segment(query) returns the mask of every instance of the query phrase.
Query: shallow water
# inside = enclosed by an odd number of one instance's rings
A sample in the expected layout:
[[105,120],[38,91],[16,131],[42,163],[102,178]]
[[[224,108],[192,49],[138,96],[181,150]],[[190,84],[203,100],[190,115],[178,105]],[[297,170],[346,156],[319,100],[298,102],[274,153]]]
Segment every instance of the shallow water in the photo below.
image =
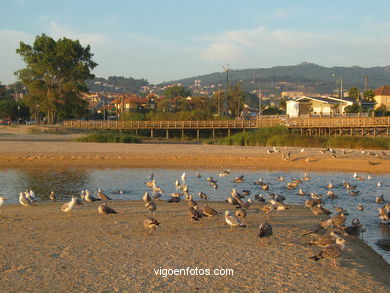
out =
[[[390,183],[390,175],[372,176],[371,180],[366,179],[368,174],[362,173],[357,175],[366,177],[365,181],[358,181],[353,178],[353,174],[345,173],[328,173],[310,172],[310,181],[305,181],[294,190],[288,190],[285,185],[292,179],[298,179],[303,177],[304,173],[299,171],[283,172],[277,172],[245,170],[231,170],[230,176],[224,177],[219,177],[220,170],[206,170],[186,170],[186,181],[195,199],[199,200],[197,195],[201,190],[208,195],[210,200],[222,201],[230,195],[231,188],[235,187],[239,192],[246,189],[251,191],[251,198],[257,193],[263,194],[266,198],[269,193],[281,194],[285,196],[287,204],[303,204],[308,197],[297,195],[298,189],[302,188],[304,192],[309,194],[313,192],[326,196],[327,190],[326,186],[331,180],[335,186],[333,190],[340,199],[326,199],[325,206],[330,209],[334,206],[341,206],[349,212],[347,223],[349,226],[352,219],[357,217],[362,224],[367,224],[368,230],[364,234],[364,241],[376,250],[390,263],[390,251],[376,244],[379,239],[390,239],[390,225],[380,223],[377,213],[377,208],[384,205],[374,203],[375,197],[384,194],[386,202],[390,201],[389,187]],[[157,185],[164,190],[163,198],[169,198],[169,194],[176,191],[174,184],[175,180],[180,178],[183,170],[159,169],[70,169],[18,169],[0,170],[0,194],[8,198],[7,203],[18,203],[18,193],[33,188],[39,201],[47,201],[51,190],[55,191],[58,199],[67,200],[73,195],[80,194],[81,190],[88,189],[94,193],[101,187],[112,199],[140,200],[144,192],[151,190],[144,183],[147,177],[154,173]],[[342,185],[343,178],[354,185],[358,185],[356,189],[361,192],[358,196],[351,196]],[[260,178],[270,185],[270,191],[262,191],[259,186],[252,183]],[[213,189],[205,179],[212,175],[218,182],[218,189]],[[245,183],[233,183],[233,178],[242,174],[245,175]],[[357,211],[358,202],[364,205],[364,211]],[[280,176],[285,177],[285,181],[280,182],[276,179]],[[201,178],[194,177],[197,171],[201,174]],[[382,182],[382,187],[377,187],[378,182]]]

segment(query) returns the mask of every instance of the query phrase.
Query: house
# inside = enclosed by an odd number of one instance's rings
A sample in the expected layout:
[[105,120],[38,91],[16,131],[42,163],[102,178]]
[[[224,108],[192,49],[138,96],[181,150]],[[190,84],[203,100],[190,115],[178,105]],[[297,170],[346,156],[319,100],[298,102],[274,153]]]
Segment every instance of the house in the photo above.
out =
[[[353,105],[359,103],[351,98],[345,98],[341,99],[337,97],[330,96],[316,97],[312,97],[304,96],[294,100],[290,100],[286,102],[286,114],[290,117],[297,117],[300,115],[329,115],[340,114],[345,113],[345,108]],[[366,104],[365,100],[363,103]]]
[[383,110],[390,111],[390,87],[389,85],[385,85],[375,90],[374,91],[375,95],[374,98],[376,102],[375,109],[376,109],[380,107],[386,108]]

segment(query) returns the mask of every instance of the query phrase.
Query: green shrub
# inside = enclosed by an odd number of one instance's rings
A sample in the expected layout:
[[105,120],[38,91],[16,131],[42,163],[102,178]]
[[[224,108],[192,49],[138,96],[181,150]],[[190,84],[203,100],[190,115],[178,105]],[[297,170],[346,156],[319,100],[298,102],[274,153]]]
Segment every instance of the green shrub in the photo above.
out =
[[93,133],[81,138],[77,139],[77,141],[84,142],[90,142],[109,143],[137,143],[141,141],[136,137],[132,135],[118,132],[111,132],[105,131],[107,132],[99,132]]
[[326,147],[356,149],[362,148],[365,149],[390,149],[390,138],[358,137],[352,137],[344,136],[340,137],[328,136],[303,136],[296,134],[290,134],[287,128],[283,126],[278,126],[276,127],[272,127],[262,128],[258,130],[235,134],[229,137],[225,137],[217,139],[208,139],[204,141],[204,143],[211,144],[232,145],[251,146],[277,146],[300,147]]

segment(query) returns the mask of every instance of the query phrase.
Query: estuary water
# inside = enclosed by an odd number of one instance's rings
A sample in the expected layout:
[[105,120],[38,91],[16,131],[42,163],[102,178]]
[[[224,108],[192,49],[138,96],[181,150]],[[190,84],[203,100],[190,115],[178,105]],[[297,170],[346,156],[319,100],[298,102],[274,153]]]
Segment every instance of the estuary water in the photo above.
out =
[[[380,175],[372,175],[365,173],[357,174],[366,180],[355,180],[352,173],[329,173],[311,172],[307,174],[311,180],[302,182],[297,189],[287,190],[287,183],[293,179],[301,179],[305,173],[300,171],[281,172],[258,170],[230,170],[230,175],[225,177],[218,176],[224,170],[204,170],[150,169],[133,169],[129,168],[117,169],[81,169],[77,168],[57,169],[14,169],[0,170],[0,194],[8,198],[7,203],[17,203],[19,192],[31,189],[36,193],[38,201],[48,201],[51,190],[55,192],[57,199],[68,200],[73,195],[80,194],[81,190],[89,189],[93,195],[100,188],[114,200],[142,200],[143,193],[151,189],[145,185],[147,178],[153,174],[159,187],[163,189],[162,199],[168,199],[170,194],[177,191],[174,185],[176,179],[180,180],[182,173],[186,173],[186,183],[195,200],[199,200],[198,192],[205,192],[210,200],[223,201],[229,196],[232,188],[237,188],[238,192],[245,190],[251,190],[251,198],[260,193],[267,199],[270,193],[280,194],[286,197],[285,204],[302,204],[310,196],[302,196],[296,195],[300,187],[307,195],[312,192],[323,195],[325,200],[325,207],[333,210],[333,206],[341,206],[349,212],[346,224],[350,225],[353,218],[359,218],[361,223],[367,225],[368,229],[364,234],[364,241],[379,253],[390,263],[390,249],[378,244],[378,240],[383,239],[390,241],[390,225],[380,222],[377,208],[384,206],[375,202],[375,197],[383,194],[386,203],[390,201],[390,174]],[[342,180],[346,180],[353,185],[357,185],[356,190],[360,191],[359,196],[352,196],[342,185]],[[327,198],[326,194],[328,190],[327,185],[331,181],[334,185],[333,191],[340,198],[332,199]],[[270,184],[270,188],[267,192],[260,189],[259,185],[253,184],[260,179],[264,182]],[[206,178],[212,176],[218,181],[218,189],[212,188]],[[245,182],[240,183],[233,183],[234,177],[244,175]],[[363,212],[356,209],[360,202],[364,207]],[[280,182],[278,176],[282,176],[286,179]],[[202,177],[195,177],[197,171]],[[381,186],[377,187],[380,181]]]

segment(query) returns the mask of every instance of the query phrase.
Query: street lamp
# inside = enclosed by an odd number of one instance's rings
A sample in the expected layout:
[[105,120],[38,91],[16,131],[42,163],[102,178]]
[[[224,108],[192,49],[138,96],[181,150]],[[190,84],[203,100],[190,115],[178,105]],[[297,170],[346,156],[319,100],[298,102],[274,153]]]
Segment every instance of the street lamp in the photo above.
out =
[[339,95],[341,100],[343,100],[343,82],[340,76],[336,75],[337,74],[333,74],[331,75],[339,79],[340,83],[340,91]]
[[21,120],[20,113],[20,105],[17,106],[18,112],[18,124],[19,124]]

